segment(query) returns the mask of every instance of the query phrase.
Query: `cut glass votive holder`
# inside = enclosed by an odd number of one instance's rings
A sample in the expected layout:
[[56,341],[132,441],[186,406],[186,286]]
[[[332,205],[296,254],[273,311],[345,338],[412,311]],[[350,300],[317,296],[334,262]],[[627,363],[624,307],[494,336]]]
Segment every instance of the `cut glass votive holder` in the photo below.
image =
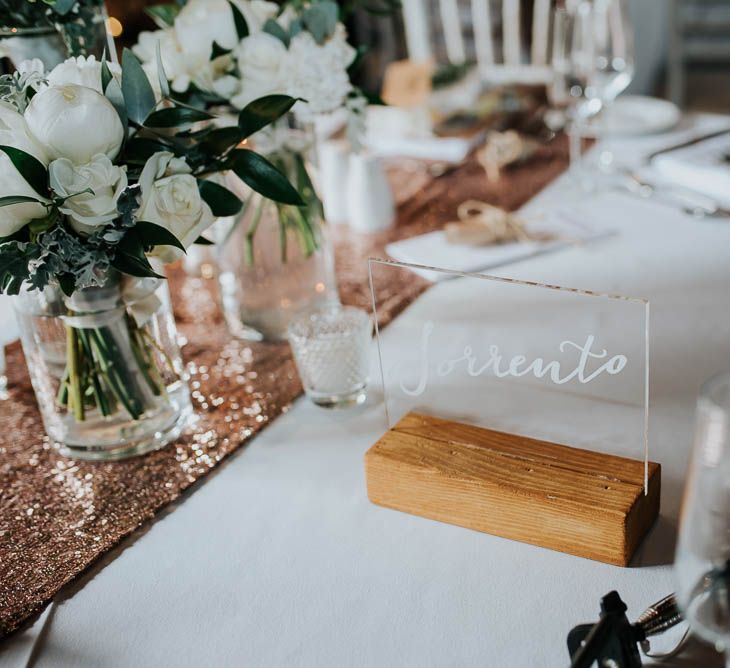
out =
[[298,371],[307,396],[317,405],[329,408],[350,406],[363,403],[366,398],[369,367],[369,358],[372,335],[372,321],[365,311],[352,307],[338,307],[309,312],[298,317],[289,326],[288,333]]

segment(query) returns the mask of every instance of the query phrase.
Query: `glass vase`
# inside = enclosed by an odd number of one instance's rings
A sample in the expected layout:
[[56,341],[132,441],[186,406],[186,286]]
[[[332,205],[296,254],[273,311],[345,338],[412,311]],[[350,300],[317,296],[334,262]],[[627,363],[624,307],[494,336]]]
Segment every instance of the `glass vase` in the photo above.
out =
[[228,184],[246,204],[218,241],[218,275],[224,316],[233,335],[243,339],[275,341],[287,339],[287,327],[292,319],[303,312],[339,303],[335,281],[333,251],[324,221],[321,202],[315,190],[313,175],[314,134],[311,128],[298,126],[291,116],[277,123],[263,136],[259,133],[254,144],[289,180],[297,189],[306,204],[299,207],[279,204],[252,191],[233,175]]
[[115,275],[103,287],[78,290],[70,297],[66,297],[56,288],[47,288],[43,291],[24,290],[14,301],[24,353],[46,432],[65,455],[79,459],[108,460],[125,458],[160,448],[180,434],[193,414],[166,283],[158,279],[135,279]]

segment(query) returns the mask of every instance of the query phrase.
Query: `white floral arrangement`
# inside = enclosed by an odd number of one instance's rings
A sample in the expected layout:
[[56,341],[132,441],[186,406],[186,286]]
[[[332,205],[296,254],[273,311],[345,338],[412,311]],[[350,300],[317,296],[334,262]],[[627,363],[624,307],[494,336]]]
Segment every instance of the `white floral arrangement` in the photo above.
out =
[[[132,51],[124,52],[121,66],[91,57],[72,58],[46,73],[40,61],[27,62],[13,75],[0,76],[0,293],[43,291],[43,301],[58,305],[66,319],[66,361],[55,402],[78,423],[90,416],[114,417],[123,411],[135,421],[157,410],[168,392],[164,378],[177,373],[165,355],[160,355],[149,319],[163,304],[153,295],[161,277],[149,261],[153,256],[166,263],[180,257],[208,229],[217,216],[233,216],[243,207],[239,198],[220,183],[220,174],[230,169],[254,191],[278,202],[298,206],[303,202],[294,187],[271,163],[250,149],[239,147],[240,141],[286,113],[296,101],[280,94],[252,102],[240,112],[237,128],[217,128],[208,112],[173,101],[161,68],[157,95]],[[150,293],[140,302],[139,293]]]
[[176,5],[160,5],[149,10],[162,29],[152,32],[143,32],[133,50],[141,60],[151,81],[159,81],[156,53],[159,44],[162,64],[169,77],[172,90],[179,95],[200,93],[212,102],[228,103],[240,110],[253,100],[269,94],[284,94],[300,99],[294,110],[297,114],[306,116],[331,112],[347,105],[348,99],[358,94],[350,79],[348,71],[356,59],[357,51],[347,42],[347,32],[339,17],[339,6],[331,0],[314,0],[307,2],[289,2],[281,5],[263,0],[188,0],[181,8]]
[[290,204],[300,204],[302,200],[286,178],[261,156],[237,145],[244,136],[259,130],[291,107],[295,100],[281,96],[253,103],[241,113],[239,127],[233,135],[211,128],[202,132],[191,132],[191,124],[212,119],[210,113],[171,101],[163,74],[157,96],[133,53],[125,51],[121,67],[92,57],[69,59],[46,74],[40,61],[26,62],[15,75],[0,76],[0,292],[17,293],[23,283],[39,290],[56,283],[69,295],[77,289],[103,285],[112,270],[138,277],[156,276],[147,256],[156,256],[167,262],[178,258],[219,216],[235,214],[242,206],[241,200],[219,183],[218,174],[230,169],[255,190],[272,199]]

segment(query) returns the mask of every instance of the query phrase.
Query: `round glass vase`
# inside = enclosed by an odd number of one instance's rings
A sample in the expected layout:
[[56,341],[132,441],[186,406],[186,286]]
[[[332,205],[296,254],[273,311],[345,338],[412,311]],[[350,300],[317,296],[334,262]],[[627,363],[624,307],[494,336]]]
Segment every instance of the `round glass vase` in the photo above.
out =
[[233,175],[229,177],[229,185],[245,203],[241,213],[230,221],[228,230],[219,237],[217,264],[222,306],[226,321],[233,335],[244,339],[258,341],[279,341],[287,339],[287,329],[292,319],[303,312],[339,303],[335,279],[333,250],[324,221],[321,202],[314,188],[313,170],[314,132],[310,126],[296,127],[291,115],[276,124],[262,138],[258,133],[254,148],[262,153],[285,175],[301,195],[305,204],[299,207],[279,204],[252,191]]
[[24,353],[46,433],[67,457],[92,460],[110,460],[126,458],[161,448],[179,435],[193,414],[166,283],[158,279],[134,279],[116,275],[103,287],[78,290],[69,298],[55,288],[36,291],[24,290],[14,301]]

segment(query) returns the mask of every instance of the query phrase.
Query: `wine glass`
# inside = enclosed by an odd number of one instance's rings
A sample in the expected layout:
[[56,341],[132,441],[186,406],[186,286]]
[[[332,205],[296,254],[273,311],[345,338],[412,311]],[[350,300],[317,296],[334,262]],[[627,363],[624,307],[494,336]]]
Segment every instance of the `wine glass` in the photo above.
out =
[[548,91],[553,107],[564,110],[570,141],[570,155],[571,171],[586,185],[586,171],[582,159],[582,138],[591,133],[590,126],[604,109],[628,86],[633,76],[633,39],[628,17],[626,0],[580,0],[569,4],[567,8],[556,9],[553,16],[553,48],[552,57],[553,79]]
[[726,652],[726,665],[730,667],[730,373],[712,379],[703,389],[698,402],[693,453],[686,485],[680,521],[680,529],[675,565],[678,601],[694,633],[715,645],[718,650]]

